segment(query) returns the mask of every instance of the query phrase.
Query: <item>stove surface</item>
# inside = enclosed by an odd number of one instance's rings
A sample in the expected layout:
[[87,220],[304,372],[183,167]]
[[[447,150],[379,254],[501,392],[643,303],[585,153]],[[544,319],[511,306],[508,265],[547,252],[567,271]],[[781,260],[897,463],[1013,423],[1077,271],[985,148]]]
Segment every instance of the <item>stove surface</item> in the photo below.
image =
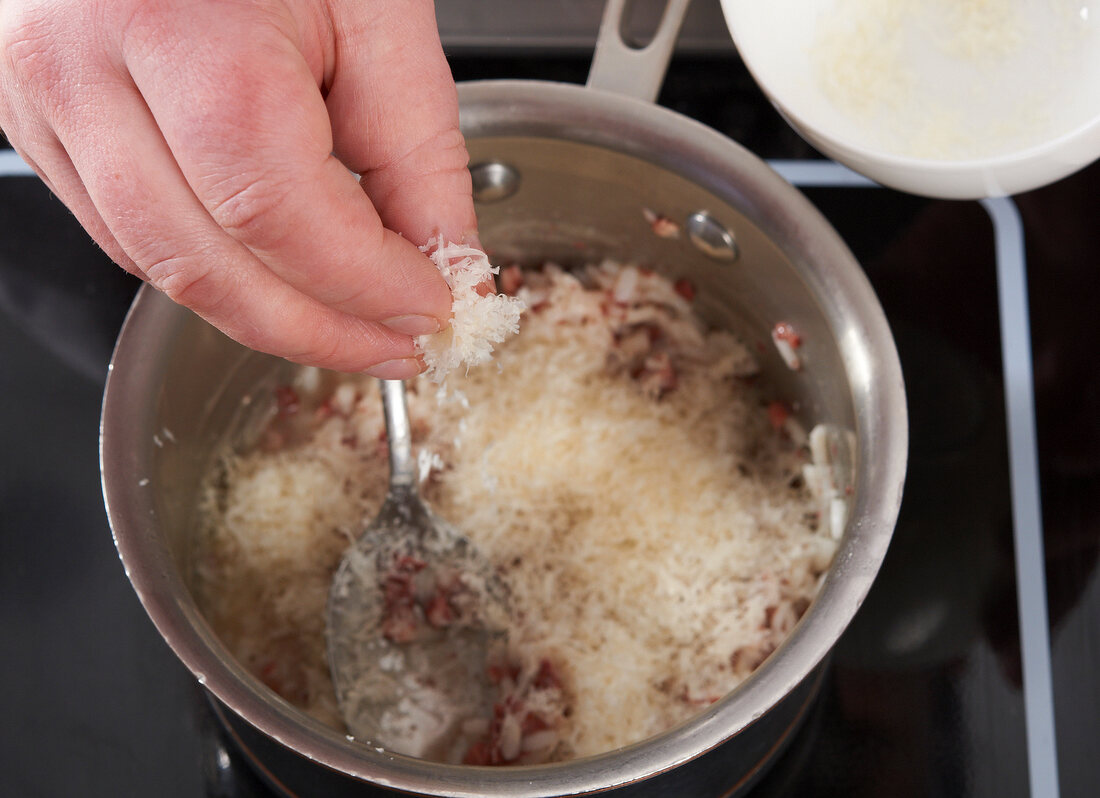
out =
[[[1096,740],[1100,738],[1100,420],[1100,374],[1087,358],[1097,340],[1095,319],[1100,241],[1095,225],[1100,169],[1096,165],[1047,189],[992,204],[930,201],[867,185],[822,160],[778,119],[732,54],[676,58],[659,101],[727,133],[796,178],[853,249],[879,295],[896,337],[908,391],[912,443],[905,498],[893,544],[874,589],[833,656],[822,693],[804,727],[752,796],[1030,797],[1100,795]],[[145,796],[220,798],[271,795],[214,716],[201,690],[160,638],[130,588],[113,547],[98,485],[97,438],[99,403],[111,345],[137,283],[110,264],[36,178],[11,175],[0,178],[0,381],[5,411],[0,419],[0,630],[6,643],[0,669],[6,715],[0,733],[0,793],[17,796]],[[583,82],[588,60],[570,55],[456,55],[451,60],[457,78],[534,77]],[[1038,474],[1041,504],[1027,505],[1028,477]],[[1028,448],[1028,420],[1037,424],[1037,452]],[[1028,341],[1035,357],[1033,380],[1026,372]]]

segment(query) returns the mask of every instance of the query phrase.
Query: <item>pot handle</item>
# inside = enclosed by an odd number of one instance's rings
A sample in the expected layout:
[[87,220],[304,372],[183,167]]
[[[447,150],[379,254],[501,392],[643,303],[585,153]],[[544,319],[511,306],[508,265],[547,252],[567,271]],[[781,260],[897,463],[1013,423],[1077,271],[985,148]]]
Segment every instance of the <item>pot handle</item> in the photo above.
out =
[[606,90],[651,102],[655,102],[665,75],[690,0],[668,0],[652,41],[643,48],[634,47],[623,41],[621,28],[625,12],[632,0],[607,0],[600,27],[593,59],[586,85],[591,88]]

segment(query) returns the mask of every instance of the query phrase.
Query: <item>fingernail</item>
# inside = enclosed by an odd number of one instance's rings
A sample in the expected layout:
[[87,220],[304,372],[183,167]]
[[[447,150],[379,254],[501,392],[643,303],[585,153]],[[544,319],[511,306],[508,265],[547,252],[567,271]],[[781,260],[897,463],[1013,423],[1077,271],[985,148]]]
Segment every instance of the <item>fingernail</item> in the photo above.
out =
[[437,332],[442,328],[439,320],[433,317],[420,315],[404,315],[385,320],[381,323],[395,332],[405,335],[414,336],[432,334]]
[[416,357],[409,357],[386,361],[366,369],[364,373],[370,376],[382,379],[400,380],[409,379],[419,374],[423,368],[420,359]]
[[484,251],[484,247],[482,246],[478,232],[476,231],[469,231],[464,234],[462,242],[464,244],[478,249]]

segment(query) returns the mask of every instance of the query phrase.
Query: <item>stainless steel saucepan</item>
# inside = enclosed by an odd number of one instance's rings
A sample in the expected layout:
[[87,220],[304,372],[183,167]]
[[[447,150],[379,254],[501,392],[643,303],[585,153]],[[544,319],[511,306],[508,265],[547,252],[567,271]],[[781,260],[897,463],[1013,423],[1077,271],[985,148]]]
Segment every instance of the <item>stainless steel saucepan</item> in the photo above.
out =
[[[906,460],[907,422],[901,373],[890,330],[866,278],[843,242],[809,202],[748,151],[704,126],[653,104],[688,0],[671,0],[657,36],[645,50],[631,49],[617,35],[625,0],[610,0],[588,87],[539,82],[483,82],[460,85],[462,124],[471,154],[482,240],[500,262],[586,261],[605,256],[646,264],[695,283],[698,309],[709,322],[731,329],[759,347],[769,389],[795,403],[804,426],[826,421],[854,434],[839,437],[837,466],[852,486],[846,532],[819,595],[785,643],[741,686],[678,728],[620,750],[567,763],[494,769],[441,765],[398,756],[352,742],[280,699],[236,662],[203,619],[188,583],[200,477],[237,423],[241,397],[287,365],[242,348],[152,289],[140,291],[119,338],[104,398],[101,449],[104,491],[116,542],[130,579],[161,634],[206,687],[229,726],[272,783],[291,795],[372,795],[384,790],[452,796],[539,796],[585,794],[617,788],[630,795],[732,794],[751,784],[789,739],[815,693],[827,656],[859,607],[880,567],[899,508]],[[771,344],[770,331],[780,320],[794,325],[802,336],[802,369],[790,370]],[[651,223],[655,214],[680,229],[677,238],[657,235]]]

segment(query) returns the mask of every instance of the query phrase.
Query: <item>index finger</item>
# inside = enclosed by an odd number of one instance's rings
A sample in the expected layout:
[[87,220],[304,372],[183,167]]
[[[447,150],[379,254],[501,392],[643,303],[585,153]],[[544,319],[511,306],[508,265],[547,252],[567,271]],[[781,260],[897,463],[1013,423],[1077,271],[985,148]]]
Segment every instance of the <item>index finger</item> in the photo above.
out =
[[409,241],[387,229],[352,173],[333,156],[330,121],[314,75],[302,52],[294,19],[279,16],[264,5],[211,3],[210,13],[165,10],[152,6],[128,28],[124,51],[127,66],[189,185],[217,224],[254,253],[268,268],[290,285],[327,306],[366,320],[404,324],[403,334],[421,332],[407,327],[409,317],[426,317],[444,325],[450,314],[451,294],[432,263]]

